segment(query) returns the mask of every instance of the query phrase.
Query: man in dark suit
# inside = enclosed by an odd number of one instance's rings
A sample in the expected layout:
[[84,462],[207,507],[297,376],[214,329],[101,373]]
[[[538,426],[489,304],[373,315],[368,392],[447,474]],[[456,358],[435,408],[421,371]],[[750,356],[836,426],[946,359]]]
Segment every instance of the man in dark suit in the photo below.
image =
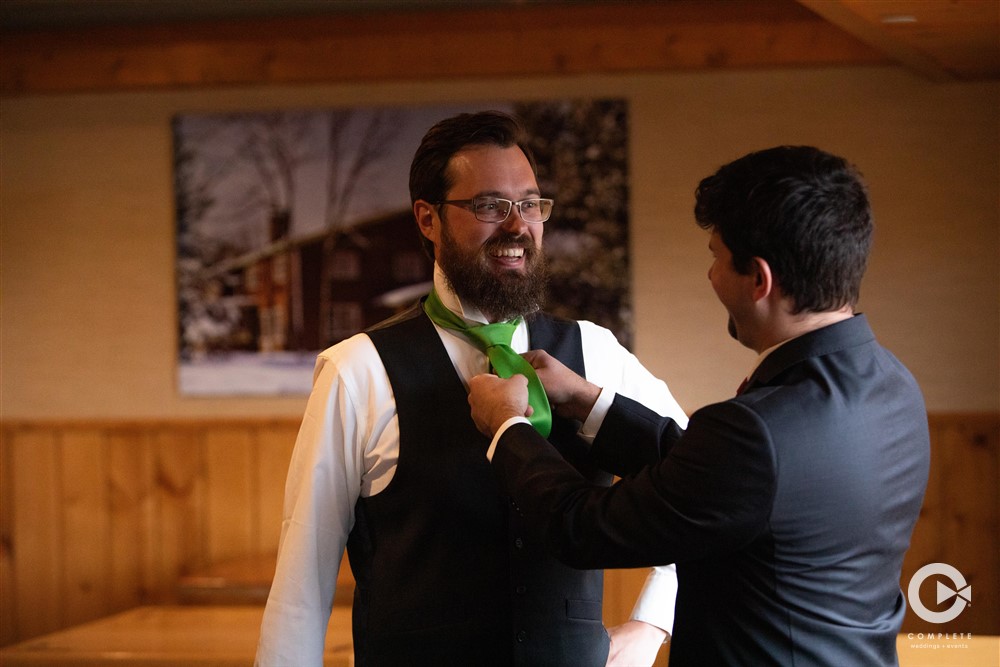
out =
[[878,344],[864,316],[853,312],[870,249],[872,223],[866,190],[856,170],[844,160],[811,147],[777,147],[737,159],[700,183],[694,212],[699,225],[711,232],[710,282],[729,315],[730,334],[761,355],[737,397],[696,411],[686,431],[628,398],[607,395],[541,351],[528,354],[558,413],[584,420],[605,414],[590,453],[623,481],[604,489],[583,480],[523,419],[527,409],[523,378],[474,377],[469,398],[478,428],[495,436],[489,454],[503,485],[558,558],[577,568],[635,567],[676,561],[679,583],[670,665],[827,665],[833,667],[897,664],[895,639],[906,609],[898,578],[929,475],[929,439],[923,398],[912,376],[892,354]]

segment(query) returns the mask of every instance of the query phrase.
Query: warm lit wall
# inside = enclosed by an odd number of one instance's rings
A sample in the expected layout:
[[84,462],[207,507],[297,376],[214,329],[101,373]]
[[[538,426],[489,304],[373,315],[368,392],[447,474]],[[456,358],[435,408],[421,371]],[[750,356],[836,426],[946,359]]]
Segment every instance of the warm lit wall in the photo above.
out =
[[267,399],[184,399],[175,390],[174,227],[170,119],[177,112],[388,104],[409,105],[499,99],[581,96],[625,96],[631,101],[633,274],[637,354],[667,381],[688,410],[729,395],[753,357],[724,334],[724,315],[705,279],[709,259],[705,234],[691,222],[692,192],[697,181],[723,163],[749,151],[781,143],[810,143],[855,160],[870,182],[878,227],[875,252],[861,301],[881,339],[913,370],[933,411],[996,411],[1000,405],[998,222],[1000,194],[1000,84],[933,84],[892,67],[403,83],[22,97],[0,99],[0,344],[2,348],[0,415],[5,419],[236,417],[250,415],[296,416],[303,410],[304,397]]

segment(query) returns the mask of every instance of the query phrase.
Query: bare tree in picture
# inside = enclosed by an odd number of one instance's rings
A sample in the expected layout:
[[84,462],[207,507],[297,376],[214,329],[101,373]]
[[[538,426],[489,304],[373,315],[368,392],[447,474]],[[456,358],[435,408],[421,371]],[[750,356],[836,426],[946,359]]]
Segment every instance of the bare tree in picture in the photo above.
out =
[[[387,155],[387,146],[398,137],[399,124],[393,114],[382,111],[372,112],[362,126],[356,144],[353,140],[355,112],[350,110],[328,112],[327,179],[325,229],[329,232],[347,227],[347,216],[349,208],[366,173]],[[332,288],[337,234],[329,233],[324,237],[319,306],[319,323],[330,323],[333,300]]]

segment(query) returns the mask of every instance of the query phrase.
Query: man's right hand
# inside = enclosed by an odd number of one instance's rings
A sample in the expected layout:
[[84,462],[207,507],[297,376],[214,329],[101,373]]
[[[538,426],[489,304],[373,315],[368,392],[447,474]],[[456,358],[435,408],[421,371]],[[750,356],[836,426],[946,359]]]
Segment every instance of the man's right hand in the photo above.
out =
[[522,355],[533,367],[545,390],[546,394],[556,413],[564,417],[585,421],[601,393],[601,388],[581,377],[543,350],[532,350]]

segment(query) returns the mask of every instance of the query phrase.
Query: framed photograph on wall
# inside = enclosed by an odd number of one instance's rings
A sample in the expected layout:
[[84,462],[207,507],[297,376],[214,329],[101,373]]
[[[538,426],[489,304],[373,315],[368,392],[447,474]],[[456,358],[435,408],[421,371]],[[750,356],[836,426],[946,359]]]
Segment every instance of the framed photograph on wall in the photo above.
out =
[[174,118],[174,172],[177,222],[178,386],[184,396],[288,395],[309,393],[316,354],[405,308],[430,290],[433,266],[422,249],[407,190],[409,164],[423,134],[437,121],[461,113],[493,108],[517,115],[526,127],[538,165],[541,194],[557,200],[552,217],[545,225],[544,247],[551,274],[546,310],[565,317],[591,320],[611,329],[627,347],[632,337],[628,260],[628,111],[624,99],[579,99],[416,107],[367,107],[208,114],[180,114]]

